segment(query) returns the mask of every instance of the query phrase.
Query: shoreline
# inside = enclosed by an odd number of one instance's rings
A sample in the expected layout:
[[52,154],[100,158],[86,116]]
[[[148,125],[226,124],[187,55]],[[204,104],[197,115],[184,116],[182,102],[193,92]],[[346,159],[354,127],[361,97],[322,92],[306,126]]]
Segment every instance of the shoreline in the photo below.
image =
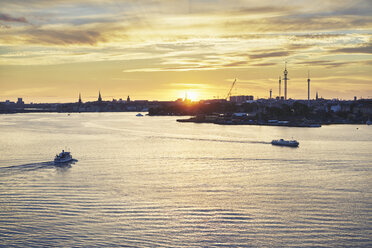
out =
[[228,121],[224,122],[218,121],[204,121],[198,120],[191,118],[187,119],[178,119],[175,121],[182,123],[212,124],[219,125],[240,125],[261,126],[271,126],[288,127],[292,127],[313,128],[319,128],[323,126],[324,125],[369,125],[365,123],[345,122],[340,121],[334,122],[329,122],[309,123],[293,122],[283,123],[279,123],[257,122],[238,122]]
[[[298,121],[286,121],[268,122],[252,120],[244,120],[240,119],[228,120],[206,120],[196,118],[189,115],[152,115],[146,114],[146,116],[153,117],[166,116],[185,117],[191,117],[186,119],[176,119],[177,122],[184,123],[208,124],[225,125],[239,125],[262,126],[268,126],[291,127],[319,128],[324,125],[371,125],[364,122],[359,122],[341,121],[343,120],[335,121],[325,121],[327,122],[317,121],[304,122]],[[94,113],[140,113],[138,112],[145,113],[142,111],[84,111],[80,112],[70,111],[47,111],[29,111],[7,112],[0,112],[0,115],[17,114],[26,114],[49,113],[71,114]]]

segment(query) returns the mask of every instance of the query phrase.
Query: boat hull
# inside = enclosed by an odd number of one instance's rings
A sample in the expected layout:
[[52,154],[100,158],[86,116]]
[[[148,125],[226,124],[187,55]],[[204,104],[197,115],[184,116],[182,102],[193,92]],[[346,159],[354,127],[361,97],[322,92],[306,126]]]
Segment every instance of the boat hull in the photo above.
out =
[[64,163],[69,162],[73,160],[72,157],[71,158],[61,159],[56,159],[55,158],[54,163]]
[[73,159],[70,153],[71,152],[65,152],[63,149],[61,153],[56,155],[54,161],[54,163],[64,163],[72,161]]
[[272,143],[272,145],[281,146],[293,147],[297,147],[300,145],[296,144],[278,144]]
[[281,146],[294,147],[298,147],[299,145],[299,143],[294,141],[272,141],[271,143],[272,145]]

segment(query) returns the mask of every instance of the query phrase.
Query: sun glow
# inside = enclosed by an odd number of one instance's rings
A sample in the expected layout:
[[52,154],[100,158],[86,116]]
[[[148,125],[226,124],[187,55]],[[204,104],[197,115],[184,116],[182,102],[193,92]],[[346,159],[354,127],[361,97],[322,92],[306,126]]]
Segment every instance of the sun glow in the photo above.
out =
[[186,100],[197,101],[198,99],[198,93],[194,91],[187,91],[186,90],[185,95],[183,99],[185,100],[188,99]]

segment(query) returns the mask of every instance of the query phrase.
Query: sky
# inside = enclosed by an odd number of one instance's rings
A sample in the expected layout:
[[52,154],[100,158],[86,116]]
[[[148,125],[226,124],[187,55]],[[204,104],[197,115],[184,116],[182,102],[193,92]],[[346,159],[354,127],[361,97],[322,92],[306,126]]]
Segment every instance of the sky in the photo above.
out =
[[0,101],[13,100],[21,96],[25,102],[76,102],[80,92],[84,101],[96,100],[100,90],[104,100],[109,100],[130,97],[134,100],[174,100],[187,94],[195,100],[219,98],[225,98],[235,77],[237,82],[232,94],[267,98],[271,88],[274,96],[278,95],[278,78],[282,76],[286,61],[288,72],[288,98],[307,99],[307,78],[309,72],[311,80],[311,98],[315,98],[316,93],[325,98],[351,99],[355,96],[372,99],[372,0],[262,0],[258,1],[246,0],[73,0],[0,0]]

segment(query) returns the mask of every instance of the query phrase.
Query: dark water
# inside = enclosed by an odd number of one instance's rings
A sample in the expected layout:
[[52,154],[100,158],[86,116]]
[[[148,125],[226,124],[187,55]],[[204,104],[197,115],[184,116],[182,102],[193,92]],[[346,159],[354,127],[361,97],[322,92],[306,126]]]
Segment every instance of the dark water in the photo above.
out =
[[[201,246],[214,247],[372,247],[372,127],[351,125],[325,126],[321,128],[301,128],[242,126],[226,126],[175,122],[176,117],[137,117],[132,113],[96,113],[92,114],[32,114],[0,115],[0,246],[17,246],[108,247],[123,246],[146,247],[197,247]],[[56,166],[53,162],[54,155],[67,147],[78,161],[68,165]],[[292,137],[300,141],[300,148],[275,147],[269,143],[272,139]]]

